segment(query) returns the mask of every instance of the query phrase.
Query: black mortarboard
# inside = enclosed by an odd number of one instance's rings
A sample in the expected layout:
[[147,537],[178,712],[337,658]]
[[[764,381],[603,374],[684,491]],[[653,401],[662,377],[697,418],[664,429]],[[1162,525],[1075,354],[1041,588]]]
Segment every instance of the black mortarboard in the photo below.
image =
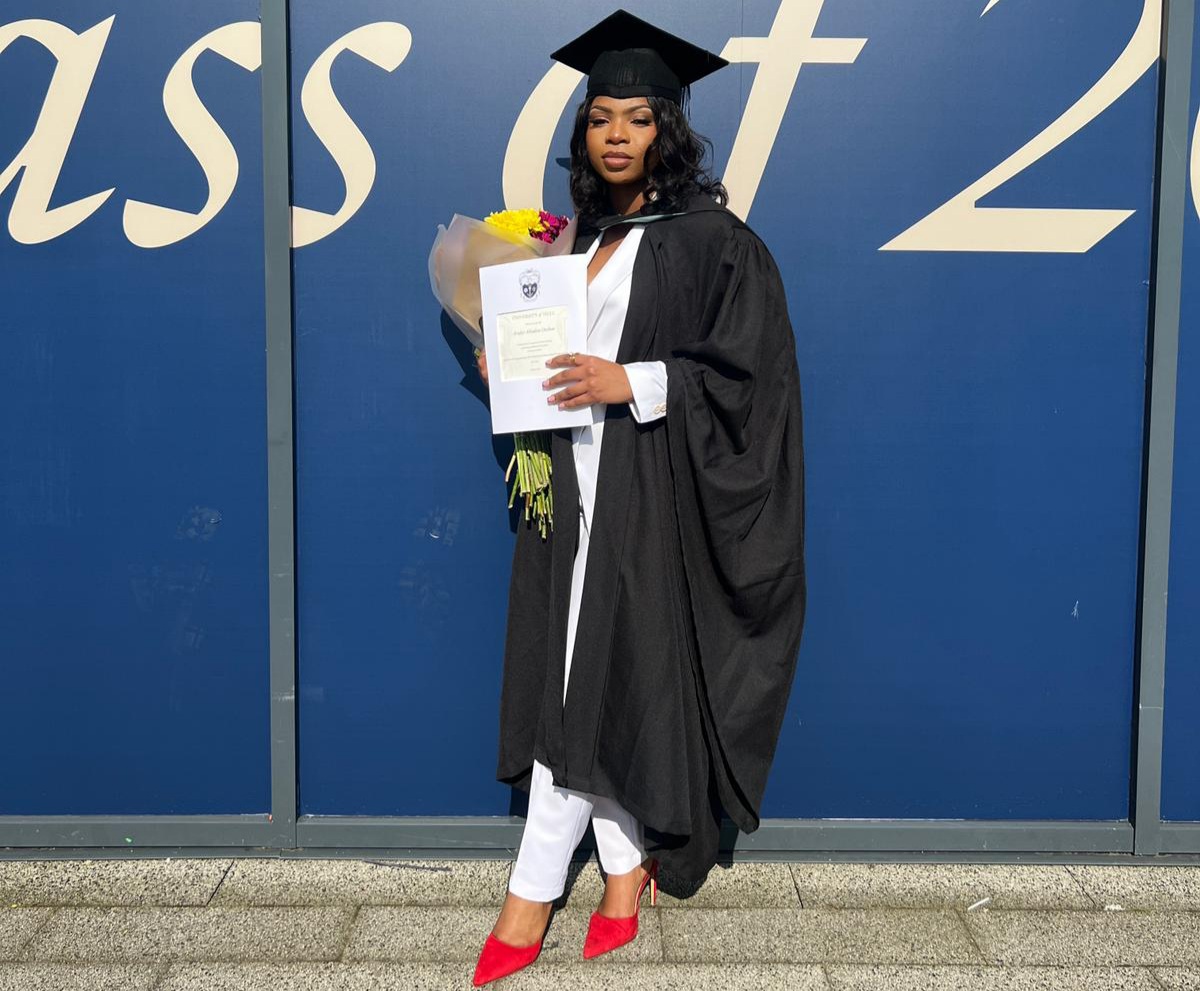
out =
[[659,96],[680,103],[683,89],[695,81],[728,64],[727,60],[659,28],[623,10],[619,9],[552,54],[551,58],[588,75],[586,98],[604,94],[619,99],[637,96]]

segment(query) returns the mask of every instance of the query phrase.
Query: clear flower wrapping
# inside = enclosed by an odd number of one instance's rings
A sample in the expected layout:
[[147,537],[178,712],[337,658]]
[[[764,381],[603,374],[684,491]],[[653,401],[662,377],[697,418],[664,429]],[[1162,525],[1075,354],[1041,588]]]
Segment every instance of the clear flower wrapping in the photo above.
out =
[[[536,209],[493,213],[486,222],[455,213],[448,226],[439,225],[429,256],[430,285],[434,295],[455,324],[477,349],[483,346],[480,324],[482,309],[478,274],[481,267],[560,253],[566,247],[556,236],[566,225],[566,220]],[[551,250],[554,243],[560,244],[557,250]]]

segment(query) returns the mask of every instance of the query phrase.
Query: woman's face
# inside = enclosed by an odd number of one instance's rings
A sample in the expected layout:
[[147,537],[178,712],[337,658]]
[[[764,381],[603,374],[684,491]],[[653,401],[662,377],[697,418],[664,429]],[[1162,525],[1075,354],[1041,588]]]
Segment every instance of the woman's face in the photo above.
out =
[[647,151],[657,135],[657,126],[645,96],[616,99],[605,96],[596,96],[588,111],[586,129],[586,143],[589,159],[594,169],[607,183],[620,185],[638,183],[644,183],[657,162],[657,153],[653,151],[647,161]]

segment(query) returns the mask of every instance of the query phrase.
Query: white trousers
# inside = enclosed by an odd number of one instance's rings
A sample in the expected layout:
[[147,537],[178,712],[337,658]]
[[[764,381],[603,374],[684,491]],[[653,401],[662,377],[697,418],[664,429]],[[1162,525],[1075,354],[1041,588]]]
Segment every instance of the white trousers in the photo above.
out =
[[[643,825],[612,798],[555,786],[550,769],[535,759],[533,764],[528,811],[517,858],[510,875],[508,889],[517,896],[536,901],[554,901],[563,893],[570,861],[591,819],[601,865],[607,874],[625,874],[645,860]],[[588,546],[588,534],[581,514],[579,544],[574,561],[569,608],[564,678],[564,704],[570,670],[581,599]]]

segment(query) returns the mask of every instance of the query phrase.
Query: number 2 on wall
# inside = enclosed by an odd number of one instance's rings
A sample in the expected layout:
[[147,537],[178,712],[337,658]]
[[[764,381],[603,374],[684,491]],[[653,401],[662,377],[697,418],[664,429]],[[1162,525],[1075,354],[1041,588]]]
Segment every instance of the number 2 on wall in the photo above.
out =
[[1004,161],[915,224],[881,246],[879,250],[907,251],[1050,252],[1083,253],[1092,247],[1133,214],[1134,210],[979,207],[978,201],[1043,158],[1101,114],[1138,81],[1158,59],[1162,0],[1146,0],[1136,30],[1122,53],[1099,80],[1057,120]]

